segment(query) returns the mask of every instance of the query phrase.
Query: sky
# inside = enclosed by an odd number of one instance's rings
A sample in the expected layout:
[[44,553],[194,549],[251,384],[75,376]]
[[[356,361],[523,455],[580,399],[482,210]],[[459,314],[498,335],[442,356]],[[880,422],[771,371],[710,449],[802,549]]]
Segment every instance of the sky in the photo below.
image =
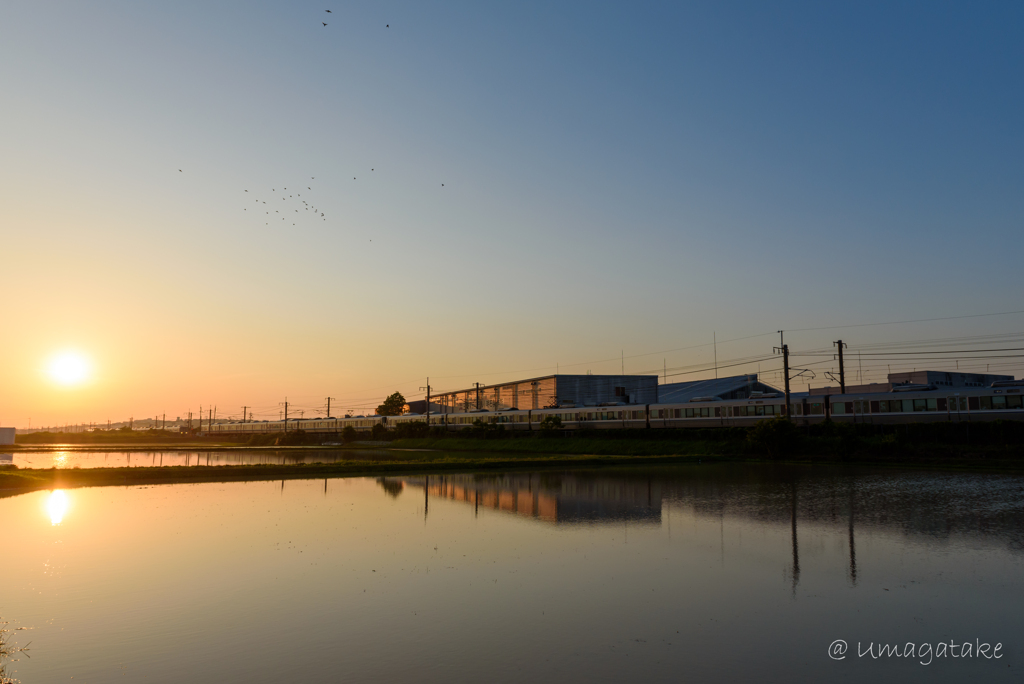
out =
[[[1024,5],[1018,2],[635,2],[420,2],[6,3],[0,6],[0,235],[3,247],[0,424],[22,427],[186,414],[213,405],[224,418],[254,406],[258,418],[277,418],[283,400],[312,416],[326,403],[363,414],[396,389],[414,399],[429,379],[435,391],[561,372],[665,373],[670,381],[714,377],[713,363],[765,357],[718,373],[756,372],[781,385],[772,351],[782,329],[792,350],[826,349],[839,337],[856,348],[1024,332],[1020,283],[1024,187]],[[70,353],[85,365],[80,382],[54,382],[50,365]],[[824,384],[830,360],[814,356],[816,376],[802,375],[793,388]],[[1011,357],[990,368],[1021,377],[1024,365]],[[876,363],[861,375],[883,382],[887,369]]]

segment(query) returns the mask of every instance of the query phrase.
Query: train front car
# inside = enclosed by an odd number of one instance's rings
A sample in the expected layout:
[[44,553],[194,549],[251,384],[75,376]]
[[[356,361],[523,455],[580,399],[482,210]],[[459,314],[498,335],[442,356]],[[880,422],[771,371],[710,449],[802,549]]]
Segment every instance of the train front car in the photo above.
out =
[[897,385],[888,393],[831,395],[828,399],[831,418],[838,422],[863,423],[894,423],[984,421],[999,420],[1024,420],[1024,381],[997,382],[986,388],[941,388],[934,386]]

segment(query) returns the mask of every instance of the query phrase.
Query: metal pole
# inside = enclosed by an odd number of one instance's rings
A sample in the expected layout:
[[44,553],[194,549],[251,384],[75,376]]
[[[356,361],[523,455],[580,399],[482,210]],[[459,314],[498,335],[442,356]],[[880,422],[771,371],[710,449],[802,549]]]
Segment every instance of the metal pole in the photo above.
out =
[[839,340],[834,343],[838,349],[838,356],[840,380],[840,384],[841,394],[846,394],[845,383],[845,377],[843,353],[843,349],[845,345],[842,340]]
[[789,352],[788,345],[783,345],[784,368],[785,382],[785,398],[786,412],[787,420],[791,415],[791,405],[789,363]]

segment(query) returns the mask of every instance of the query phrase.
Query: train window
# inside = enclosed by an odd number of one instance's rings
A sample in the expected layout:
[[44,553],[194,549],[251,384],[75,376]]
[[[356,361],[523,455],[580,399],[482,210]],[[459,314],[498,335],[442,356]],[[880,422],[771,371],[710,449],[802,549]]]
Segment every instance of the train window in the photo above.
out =
[[980,397],[979,400],[981,410],[990,410],[992,407],[992,397]]
[[992,408],[997,410],[1006,408],[1006,396],[993,396],[992,399]]
[[846,412],[846,407],[845,402],[835,402],[832,407],[832,413],[836,415],[843,414]]
[[1008,409],[1021,409],[1024,405],[1024,397],[1018,396],[1005,396],[1007,410]]

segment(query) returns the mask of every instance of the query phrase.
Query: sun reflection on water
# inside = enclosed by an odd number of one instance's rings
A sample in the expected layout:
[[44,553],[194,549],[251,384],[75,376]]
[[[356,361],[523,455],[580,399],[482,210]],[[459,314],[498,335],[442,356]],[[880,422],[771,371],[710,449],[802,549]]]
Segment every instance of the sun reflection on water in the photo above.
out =
[[62,520],[68,509],[68,499],[65,490],[53,490],[47,501],[47,508],[51,520],[51,524],[55,526],[61,524]]

